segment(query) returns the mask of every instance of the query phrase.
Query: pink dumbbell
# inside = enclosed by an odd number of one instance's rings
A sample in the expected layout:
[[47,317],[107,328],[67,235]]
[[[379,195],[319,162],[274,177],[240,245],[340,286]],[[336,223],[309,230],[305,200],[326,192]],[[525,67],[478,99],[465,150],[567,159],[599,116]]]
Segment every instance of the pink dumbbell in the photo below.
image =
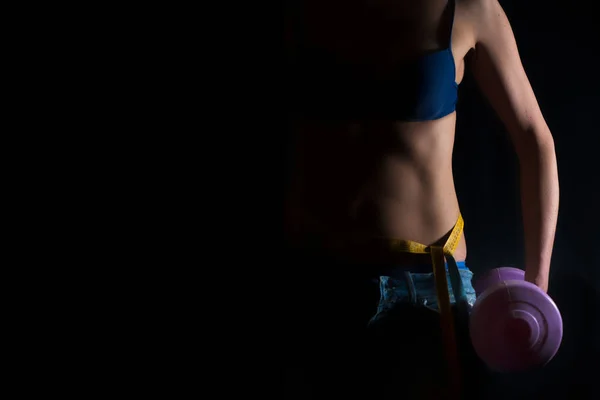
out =
[[524,271],[509,267],[501,267],[490,271],[474,281],[474,286],[477,296],[470,318],[470,333],[473,346],[477,354],[492,370],[508,372],[522,371],[545,365],[555,356],[561,343],[563,331],[561,314],[553,300],[537,286],[524,280]]

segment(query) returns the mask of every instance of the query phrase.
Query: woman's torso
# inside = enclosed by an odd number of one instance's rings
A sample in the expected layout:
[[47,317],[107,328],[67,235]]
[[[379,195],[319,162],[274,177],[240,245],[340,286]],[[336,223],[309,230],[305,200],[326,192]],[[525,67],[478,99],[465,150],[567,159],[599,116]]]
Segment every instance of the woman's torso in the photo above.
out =
[[[304,237],[339,238],[350,235],[356,237],[390,237],[414,241],[425,244],[441,243],[455,223],[460,211],[453,181],[452,160],[456,119],[455,112],[435,120],[410,122],[388,118],[327,118],[326,114],[312,119],[292,108],[293,165],[290,190],[286,201],[286,227],[291,240],[302,242]],[[400,0],[326,1],[311,0],[299,2],[288,26],[290,34],[287,41],[290,57],[296,65],[303,65],[305,53],[297,49],[315,46],[335,58],[337,65],[365,65],[380,76],[391,78],[395,71],[402,71],[401,66],[422,55],[448,47],[451,32],[451,50],[456,70],[455,82],[460,83],[464,73],[464,56],[475,45],[466,14],[461,8],[461,2],[456,2],[453,20],[446,0]],[[394,256],[394,262],[429,262],[426,258],[407,255]],[[466,242],[462,236],[454,257],[459,261],[466,259]],[[318,86],[314,92],[316,102],[319,95]]]

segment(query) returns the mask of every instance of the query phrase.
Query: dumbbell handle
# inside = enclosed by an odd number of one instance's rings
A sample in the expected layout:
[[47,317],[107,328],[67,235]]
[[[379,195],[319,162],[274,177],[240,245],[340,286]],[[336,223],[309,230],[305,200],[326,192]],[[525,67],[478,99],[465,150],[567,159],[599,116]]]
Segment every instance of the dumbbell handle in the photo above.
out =
[[502,281],[516,280],[523,281],[525,278],[525,273],[523,270],[511,267],[500,267],[488,271],[473,281],[473,286],[478,297],[488,288]]

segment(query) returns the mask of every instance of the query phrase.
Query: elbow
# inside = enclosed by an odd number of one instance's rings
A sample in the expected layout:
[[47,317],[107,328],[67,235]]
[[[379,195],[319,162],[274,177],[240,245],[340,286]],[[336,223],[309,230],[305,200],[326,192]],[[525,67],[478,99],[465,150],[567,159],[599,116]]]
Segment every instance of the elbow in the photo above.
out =
[[541,152],[555,152],[554,139],[548,127],[545,124],[542,126],[522,128],[519,133],[513,136],[515,149],[519,157],[528,157],[535,154],[539,154]]

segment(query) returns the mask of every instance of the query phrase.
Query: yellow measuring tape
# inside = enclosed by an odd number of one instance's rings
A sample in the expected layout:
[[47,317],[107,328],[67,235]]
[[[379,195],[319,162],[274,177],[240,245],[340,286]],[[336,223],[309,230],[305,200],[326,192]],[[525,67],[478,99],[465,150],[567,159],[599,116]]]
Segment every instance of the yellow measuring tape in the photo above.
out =
[[427,246],[413,241],[392,239],[388,242],[392,251],[419,254],[431,254],[436,291],[441,318],[441,329],[448,366],[451,395],[457,398],[461,392],[461,380],[459,358],[453,318],[446,276],[445,257],[455,265],[453,254],[457,247],[464,227],[464,221],[460,213],[458,219],[451,233],[444,246]]

